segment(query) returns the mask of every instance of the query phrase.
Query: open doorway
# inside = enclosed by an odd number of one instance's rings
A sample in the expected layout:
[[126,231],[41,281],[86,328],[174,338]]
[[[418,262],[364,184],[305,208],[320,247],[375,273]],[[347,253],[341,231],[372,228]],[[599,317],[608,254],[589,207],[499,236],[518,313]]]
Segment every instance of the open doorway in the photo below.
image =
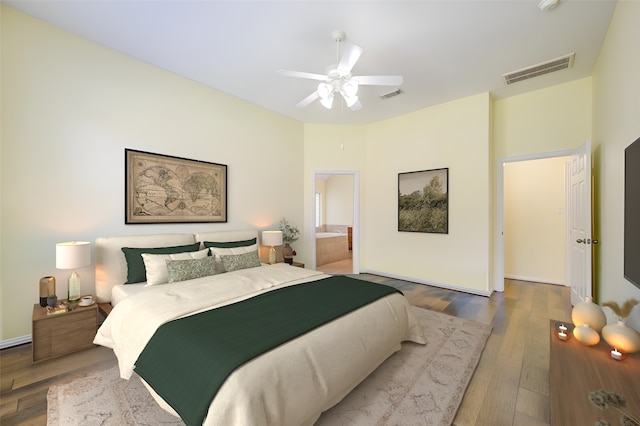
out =
[[[493,288],[497,291],[504,291],[505,265],[505,217],[504,210],[505,206],[504,171],[506,164],[516,162],[549,158],[570,157],[571,165],[565,167],[565,215],[566,219],[565,248],[565,282],[571,286],[573,302],[575,292],[577,300],[592,295],[592,210],[592,196],[591,181],[592,177],[591,158],[591,141],[587,141],[574,150],[537,154],[527,156],[498,159],[496,175],[497,190],[496,205],[496,248],[494,260]],[[593,240],[593,245],[598,241]]]
[[313,176],[313,233],[312,255],[315,269],[330,274],[350,274],[359,272],[358,259],[358,233],[359,177],[357,171],[314,171]]

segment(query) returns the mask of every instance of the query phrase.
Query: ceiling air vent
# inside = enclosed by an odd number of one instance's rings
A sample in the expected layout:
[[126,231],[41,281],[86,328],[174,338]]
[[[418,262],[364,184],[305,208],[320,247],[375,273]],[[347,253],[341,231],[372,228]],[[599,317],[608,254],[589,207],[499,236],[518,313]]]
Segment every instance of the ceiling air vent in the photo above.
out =
[[502,75],[506,85],[508,85],[557,71],[570,68],[573,66],[575,52],[543,63],[508,73]]
[[404,93],[402,89],[398,88],[394,90],[386,93],[381,94],[377,95],[383,100],[396,96],[397,96]]

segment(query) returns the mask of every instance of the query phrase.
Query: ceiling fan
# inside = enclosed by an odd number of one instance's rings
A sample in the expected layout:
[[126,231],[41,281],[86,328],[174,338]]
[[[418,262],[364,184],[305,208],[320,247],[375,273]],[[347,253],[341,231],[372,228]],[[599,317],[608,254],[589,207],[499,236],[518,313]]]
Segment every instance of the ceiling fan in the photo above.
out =
[[391,86],[401,86],[404,77],[397,75],[352,76],[351,71],[364,50],[361,46],[347,43],[340,58],[340,43],[346,38],[344,31],[336,30],[332,32],[332,38],[336,41],[337,53],[336,58],[338,63],[328,67],[326,75],[305,72],[285,70],[278,70],[279,74],[285,76],[310,79],[320,81],[316,90],[295,106],[302,108],[307,106],[319,98],[322,105],[331,110],[336,92],[340,94],[349,108],[354,111],[363,108],[357,96],[359,86],[364,85]]

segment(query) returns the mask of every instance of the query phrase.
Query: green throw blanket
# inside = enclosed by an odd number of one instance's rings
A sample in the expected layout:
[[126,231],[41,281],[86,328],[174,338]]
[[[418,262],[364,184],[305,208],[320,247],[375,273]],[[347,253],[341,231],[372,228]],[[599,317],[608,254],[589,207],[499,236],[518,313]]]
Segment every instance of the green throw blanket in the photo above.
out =
[[181,417],[187,425],[202,425],[211,402],[229,375],[240,366],[258,356],[305,333],[398,290],[387,286],[343,276],[336,276],[312,282],[281,288],[237,303],[168,322],[159,327],[137,360],[135,370]]

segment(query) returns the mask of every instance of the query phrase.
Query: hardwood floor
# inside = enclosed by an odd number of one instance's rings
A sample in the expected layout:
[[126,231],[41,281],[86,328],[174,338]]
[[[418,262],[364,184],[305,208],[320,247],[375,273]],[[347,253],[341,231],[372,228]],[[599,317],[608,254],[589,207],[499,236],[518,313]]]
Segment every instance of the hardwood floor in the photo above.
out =
[[[569,322],[571,310],[569,289],[565,287],[519,281],[505,280],[505,292],[495,293],[489,298],[361,273],[355,277],[391,285],[403,291],[411,304],[444,313],[493,325],[493,329],[473,378],[468,387],[454,422],[456,426],[550,425],[549,380],[549,318]],[[92,372],[109,368],[117,363],[111,349],[98,347],[37,364],[31,363],[31,344],[0,350],[0,424],[4,426],[15,425],[46,425],[46,397],[48,388],[53,384],[67,382]]]

